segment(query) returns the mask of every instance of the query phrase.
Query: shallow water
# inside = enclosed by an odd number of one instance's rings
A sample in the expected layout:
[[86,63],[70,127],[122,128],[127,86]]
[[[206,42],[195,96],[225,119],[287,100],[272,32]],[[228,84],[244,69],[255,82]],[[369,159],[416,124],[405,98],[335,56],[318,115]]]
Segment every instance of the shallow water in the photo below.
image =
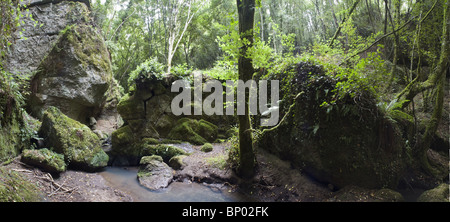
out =
[[109,182],[111,186],[128,194],[132,197],[135,202],[231,202],[252,201],[242,194],[237,192],[229,192],[230,188],[224,188],[220,189],[213,186],[208,186],[196,183],[173,182],[167,188],[157,191],[152,191],[140,185],[137,179],[137,175],[138,167],[129,167],[125,168],[121,167],[106,167],[104,171],[100,173],[105,180]]

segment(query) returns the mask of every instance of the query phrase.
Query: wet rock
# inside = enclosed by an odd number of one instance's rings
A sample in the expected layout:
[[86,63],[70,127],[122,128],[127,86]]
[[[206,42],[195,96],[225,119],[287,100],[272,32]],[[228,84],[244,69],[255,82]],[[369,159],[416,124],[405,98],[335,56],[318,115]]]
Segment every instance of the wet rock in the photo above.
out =
[[173,175],[172,169],[165,163],[163,161],[162,157],[154,155],[150,156],[144,156],[140,161],[140,167],[137,175],[140,184],[152,190],[156,190],[167,187],[170,183],[172,181]]
[[38,133],[45,141],[47,147],[53,147],[54,151],[64,155],[65,161],[72,168],[90,171],[96,171],[106,166],[108,162],[108,155],[102,150],[100,140],[96,134],[91,131],[88,127],[75,120],[71,119],[65,115],[56,107],[49,107],[44,113],[42,125]]

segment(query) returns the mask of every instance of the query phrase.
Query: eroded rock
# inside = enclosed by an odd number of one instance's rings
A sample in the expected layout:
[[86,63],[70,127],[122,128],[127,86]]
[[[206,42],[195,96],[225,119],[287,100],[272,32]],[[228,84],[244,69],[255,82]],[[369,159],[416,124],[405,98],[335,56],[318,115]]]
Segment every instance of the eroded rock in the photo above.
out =
[[172,169],[165,163],[163,161],[162,157],[154,155],[150,156],[144,156],[140,161],[140,167],[138,173],[138,179],[140,184],[152,190],[156,190],[167,187],[170,183],[172,181],[173,175]]

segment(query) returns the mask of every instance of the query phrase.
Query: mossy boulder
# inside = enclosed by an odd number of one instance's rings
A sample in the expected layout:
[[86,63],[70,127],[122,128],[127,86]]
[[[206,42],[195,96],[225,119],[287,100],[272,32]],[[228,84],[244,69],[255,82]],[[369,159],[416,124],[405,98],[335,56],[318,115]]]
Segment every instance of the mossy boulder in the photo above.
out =
[[65,161],[69,167],[90,171],[98,170],[106,166],[108,162],[108,155],[102,150],[99,138],[85,125],[64,115],[57,107],[49,107],[44,113],[42,125],[39,131],[39,136],[44,138],[47,147],[53,147],[53,151],[64,155]]
[[[325,74],[324,70],[319,66],[306,63],[300,63],[286,75],[277,76],[290,85],[281,86],[280,95],[283,99],[280,108],[280,116],[288,115],[277,127],[265,130],[256,142],[258,147],[263,148],[283,159],[288,160],[296,167],[320,181],[332,184],[339,188],[352,185],[375,189],[396,187],[406,167],[406,157],[404,150],[405,144],[398,126],[378,109],[376,100],[368,91],[355,92],[355,98],[348,95],[338,98],[332,93],[339,80]],[[324,102],[328,102],[329,106],[323,106]],[[298,95],[295,100],[293,95]]]
[[163,159],[159,156],[153,155],[151,156],[144,156],[140,161],[140,165],[139,170],[137,176],[140,184],[152,190],[156,190],[167,187],[173,179],[173,173],[171,168],[167,164],[163,162]]
[[37,150],[25,150],[22,152],[21,161],[25,163],[39,168],[47,172],[51,173],[55,173],[57,174],[66,171],[66,164],[64,160],[64,155],[56,153],[46,148]]
[[171,158],[170,159],[168,163],[168,165],[174,169],[174,170],[178,170],[183,169],[186,164],[183,161],[184,158],[188,156],[184,155],[178,155]]
[[143,144],[142,147],[142,154],[146,156],[153,155],[157,155],[162,157],[165,162],[168,162],[172,157],[180,155],[185,155],[187,154],[184,150],[170,145],[162,144],[155,145]]
[[42,200],[42,194],[39,190],[37,186],[19,174],[5,167],[0,167],[0,202],[37,202]]
[[213,149],[213,147],[211,143],[206,143],[201,147],[201,151],[204,152],[211,152]]
[[96,116],[103,106],[107,98],[106,94],[112,82],[111,62],[110,61],[109,53],[103,40],[97,29],[87,23],[68,25],[65,29],[60,32],[60,36],[50,52],[42,61],[36,73],[31,82],[31,94],[29,100],[29,108],[34,116],[41,118],[46,108],[50,106],[54,106],[58,108],[65,114],[71,118],[86,124],[90,116]]
[[428,190],[422,193],[417,200],[419,202],[448,202],[450,201],[449,190],[449,184],[444,183],[442,184],[441,184],[435,188],[430,190]]
[[218,132],[218,128],[213,124],[204,120],[198,120],[186,118],[181,118],[183,119],[178,120],[176,125],[170,132],[168,136],[171,139],[186,141],[196,145],[200,145],[204,144],[208,142],[214,142],[217,138]]

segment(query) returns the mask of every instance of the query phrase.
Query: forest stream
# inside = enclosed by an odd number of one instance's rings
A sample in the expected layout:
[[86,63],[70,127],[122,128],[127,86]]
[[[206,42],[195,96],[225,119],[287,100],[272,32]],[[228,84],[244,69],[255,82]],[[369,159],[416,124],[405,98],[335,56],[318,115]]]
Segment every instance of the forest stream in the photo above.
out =
[[226,187],[222,188],[222,185],[205,185],[197,183],[187,182],[173,182],[166,188],[156,191],[152,191],[140,185],[136,177],[138,170],[136,167],[129,167],[125,168],[119,167],[108,167],[99,174],[115,188],[123,191],[131,196],[135,202],[231,202],[252,201],[252,200],[239,192],[235,192]]

